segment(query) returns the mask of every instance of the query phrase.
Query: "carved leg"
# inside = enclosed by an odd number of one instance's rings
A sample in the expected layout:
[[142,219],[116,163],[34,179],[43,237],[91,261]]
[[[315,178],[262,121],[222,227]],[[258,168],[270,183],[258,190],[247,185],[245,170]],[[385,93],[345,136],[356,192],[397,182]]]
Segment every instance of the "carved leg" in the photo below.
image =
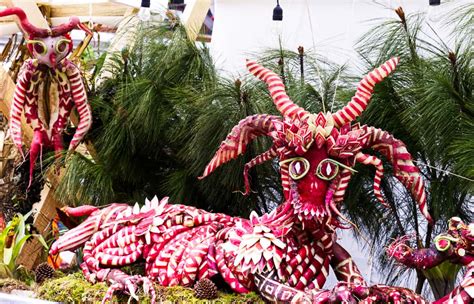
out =
[[34,131],[34,133],[33,138],[30,149],[30,166],[29,179],[28,190],[31,185],[33,177],[33,174],[37,158],[42,153],[45,135],[43,131],[42,131],[38,129]]
[[154,304],[156,301],[156,293],[151,282],[148,278],[136,275],[135,276],[131,276],[117,269],[105,269],[101,270],[97,273],[97,277],[99,281],[106,281],[112,284],[109,288],[106,294],[103,299],[102,303],[106,303],[106,302],[111,300],[114,292],[118,290],[122,290],[127,293],[133,298],[138,301],[138,296],[135,294],[139,284],[142,284],[143,288],[145,294],[151,296],[151,303]]
[[333,269],[338,280],[345,283],[357,286],[359,285],[366,286],[366,283],[361,274],[358,268],[352,259],[349,253],[341,246],[335,242],[333,246],[333,256],[331,260],[331,265]]
[[404,236],[399,238],[392,243],[387,250],[387,254],[391,257],[395,259],[400,263],[408,267],[422,270],[423,269],[428,269],[434,267],[438,265],[447,259],[447,252],[441,252],[436,250],[435,248],[413,249],[408,245],[408,241],[413,237],[408,236]]
[[122,284],[118,283],[113,283],[115,284],[110,285],[101,303],[104,304],[112,300],[113,295],[115,292],[116,291],[124,289],[124,287]]

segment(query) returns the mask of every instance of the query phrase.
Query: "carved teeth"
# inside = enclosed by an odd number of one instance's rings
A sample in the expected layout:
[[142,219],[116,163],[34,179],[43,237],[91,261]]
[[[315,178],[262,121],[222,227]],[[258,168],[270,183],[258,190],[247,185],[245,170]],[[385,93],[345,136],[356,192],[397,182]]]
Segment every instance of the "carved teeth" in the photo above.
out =
[[271,241],[266,238],[261,238],[260,241],[261,246],[262,244],[263,249],[267,249],[271,244]]
[[275,244],[275,245],[281,249],[284,249],[285,247],[285,243],[284,243],[280,240],[276,238],[271,241]]
[[271,251],[266,250],[266,251],[263,252],[263,255],[266,261],[267,259],[267,261],[270,260],[272,258],[273,254]]
[[234,266],[237,266],[235,267],[239,266],[239,265],[244,257],[244,255],[240,253],[238,253],[234,261]]
[[251,255],[253,263],[256,264],[260,261],[262,254],[262,252],[257,249],[253,249]]

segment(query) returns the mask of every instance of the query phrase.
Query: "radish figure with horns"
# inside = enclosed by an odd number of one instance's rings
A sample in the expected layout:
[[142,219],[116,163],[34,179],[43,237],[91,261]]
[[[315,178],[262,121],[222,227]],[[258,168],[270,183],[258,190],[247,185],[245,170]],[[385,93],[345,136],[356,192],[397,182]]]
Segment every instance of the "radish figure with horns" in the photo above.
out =
[[69,35],[70,31],[77,28],[91,34],[90,30],[81,24],[77,17],[70,18],[69,22],[49,29],[38,28],[29,22],[25,13],[22,9],[13,7],[0,11],[0,17],[15,15],[19,18],[20,25],[24,32],[28,50],[32,58],[25,61],[19,73],[11,107],[10,118],[10,134],[14,143],[19,149],[23,156],[22,145],[21,116],[23,112],[27,122],[33,128],[34,134],[30,149],[30,185],[32,180],[33,172],[38,155],[42,153],[43,146],[52,146],[58,157],[63,149],[62,135],[72,109],[75,105],[79,114],[79,122],[75,133],[69,147],[70,152],[76,148],[90,128],[92,121],[91,109],[87,101],[86,91],[78,67],[66,58],[73,48],[73,44]]
[[[250,191],[248,172],[249,168],[278,157],[285,201],[273,211],[260,217],[254,212],[246,219],[211,213],[185,205],[168,204],[167,199],[146,201],[145,206],[120,204],[113,204],[103,210],[89,205],[73,208],[66,207],[63,211],[70,216],[89,216],[85,221],[62,236],[51,246],[50,255],[82,247],[84,260],[81,267],[86,278],[92,282],[107,281],[112,285],[103,300],[110,300],[114,291],[123,290],[134,296],[138,283],[155,299],[154,289],[150,285],[152,280],[164,286],[180,285],[191,286],[199,279],[220,275],[235,292],[244,293],[255,289],[271,301],[327,303],[333,301],[352,301],[357,298],[371,301],[423,303],[424,299],[407,289],[382,285],[368,286],[348,252],[336,242],[336,229],[342,226],[338,209],[357,162],[375,167],[374,191],[380,202],[384,203],[380,189],[383,167],[380,159],[365,152],[368,148],[380,152],[392,163],[394,174],[411,193],[416,200],[423,215],[431,222],[427,209],[425,191],[422,178],[404,144],[383,130],[351,123],[368,105],[374,86],[394,70],[398,62],[398,58],[392,58],[369,74],[360,82],[355,95],[347,106],[335,113],[311,113],[293,103],[287,95],[282,80],[273,72],[252,61],[246,62],[249,71],[267,84],[274,102],[283,117],[261,114],[250,116],[239,122],[223,142],[200,178],[208,176],[220,166],[244,153],[247,145],[258,136],[269,136],[273,141],[271,148],[244,165],[245,193]],[[146,276],[130,276],[116,268],[140,260],[145,259]],[[329,273],[331,266],[340,283],[331,290],[322,289]]]

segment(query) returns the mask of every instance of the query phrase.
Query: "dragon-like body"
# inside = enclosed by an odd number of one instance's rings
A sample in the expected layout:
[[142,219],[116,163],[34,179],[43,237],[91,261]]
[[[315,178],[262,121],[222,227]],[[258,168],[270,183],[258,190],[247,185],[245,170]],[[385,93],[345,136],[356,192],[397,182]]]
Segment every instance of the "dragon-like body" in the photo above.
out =
[[[282,81],[278,75],[252,61],[246,62],[249,71],[267,84],[271,96],[282,117],[263,114],[254,115],[241,120],[222,143],[215,155],[204,170],[203,178],[225,163],[245,153],[247,144],[259,136],[268,136],[274,141],[269,150],[251,160],[244,166],[245,194],[250,192],[248,172],[252,167],[275,158],[279,160],[284,202],[272,212],[259,217],[254,213],[247,219],[211,213],[189,206],[170,204],[165,200],[152,199],[142,207],[116,203],[104,209],[87,206],[63,209],[70,216],[89,216],[84,222],[61,237],[52,245],[51,254],[83,247],[84,261],[81,266],[86,277],[91,281],[107,281],[112,285],[103,301],[109,300],[115,290],[125,290],[134,295],[138,284],[143,284],[145,291],[151,293],[153,302],[155,297],[151,281],[167,286],[177,285],[192,286],[196,280],[220,275],[234,291],[241,293],[256,289],[269,300],[285,302],[296,301],[322,302],[343,301],[353,298],[366,301],[400,301],[404,300],[423,304],[423,298],[406,289],[379,285],[368,287],[349,254],[336,242],[336,229],[342,226],[338,207],[342,202],[356,163],[375,166],[374,193],[380,202],[385,203],[379,187],[383,173],[382,161],[368,152],[377,151],[391,162],[394,174],[411,193],[426,219],[431,221],[426,204],[426,196],[422,178],[404,144],[385,131],[365,125],[351,124],[367,107],[375,85],[395,69],[399,59],[393,58],[366,76],[359,84],[355,95],[349,103],[338,112],[313,114],[293,103],[287,95]],[[115,268],[133,263],[140,259],[146,261],[146,276],[130,276]],[[333,290],[323,290],[331,266],[340,282]],[[312,290],[309,297],[305,291]]]

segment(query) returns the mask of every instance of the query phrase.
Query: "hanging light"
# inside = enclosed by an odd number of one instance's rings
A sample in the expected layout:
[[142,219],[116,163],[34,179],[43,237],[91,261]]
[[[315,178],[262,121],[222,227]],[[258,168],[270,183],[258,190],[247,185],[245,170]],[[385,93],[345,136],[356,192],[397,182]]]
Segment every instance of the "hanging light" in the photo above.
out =
[[273,10],[273,18],[271,18],[275,21],[282,21],[283,17],[283,10],[279,4],[279,0],[277,0],[277,4],[275,8]]
[[142,0],[141,2],[141,6],[139,11],[138,14],[139,19],[143,21],[147,21],[150,20],[151,16],[150,7],[150,0]]
[[171,10],[184,11],[185,5],[184,0],[170,0],[168,4],[168,8]]
[[432,6],[436,6],[441,4],[441,0],[429,0],[429,5]]

